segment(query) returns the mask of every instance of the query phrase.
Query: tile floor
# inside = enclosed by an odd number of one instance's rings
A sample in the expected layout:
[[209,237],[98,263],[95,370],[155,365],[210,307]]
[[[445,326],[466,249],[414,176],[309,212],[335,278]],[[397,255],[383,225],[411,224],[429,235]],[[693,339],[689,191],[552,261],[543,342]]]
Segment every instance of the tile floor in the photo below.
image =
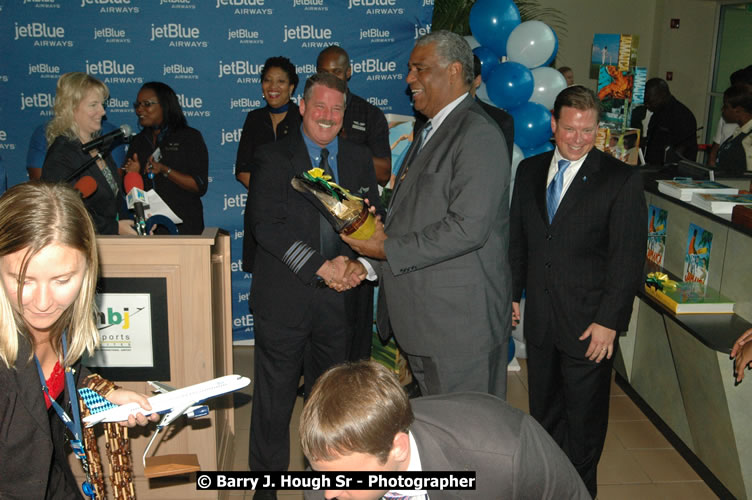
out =
[[[609,426],[605,447],[599,466],[598,475],[599,491],[598,500],[665,500],[682,499],[695,500],[716,499],[717,497],[632,401],[614,382],[612,386]],[[251,386],[236,398],[236,454],[234,462],[236,470],[248,470],[247,450],[250,422],[250,400]],[[526,363],[520,359],[521,371],[509,372],[508,389],[508,402],[523,411],[529,411],[528,400]],[[297,424],[302,408],[302,399],[298,398],[295,408],[291,428],[291,459],[290,470],[303,470],[303,458],[297,438]],[[252,377],[253,348],[244,346],[234,347],[234,372]],[[280,499],[295,500],[303,498],[301,492],[278,492]],[[233,498],[251,499],[254,492],[234,492]]]

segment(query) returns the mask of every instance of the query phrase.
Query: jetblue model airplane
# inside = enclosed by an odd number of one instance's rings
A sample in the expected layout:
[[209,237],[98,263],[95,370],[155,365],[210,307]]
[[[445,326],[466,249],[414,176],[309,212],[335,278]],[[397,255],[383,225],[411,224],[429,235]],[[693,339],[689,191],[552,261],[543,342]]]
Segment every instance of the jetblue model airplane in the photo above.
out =
[[200,404],[212,398],[242,389],[250,384],[250,379],[239,375],[228,375],[222,377],[183,388],[179,390],[157,382],[149,382],[160,394],[153,396],[148,399],[152,409],[148,410],[143,409],[136,403],[131,403],[120,406],[112,403],[88,388],[79,388],[79,393],[92,414],[83,419],[87,428],[102,422],[118,422],[127,420],[130,415],[141,413],[147,416],[153,413],[165,414],[158,425],[158,429],[162,429],[184,414],[191,418],[208,415],[208,406]]

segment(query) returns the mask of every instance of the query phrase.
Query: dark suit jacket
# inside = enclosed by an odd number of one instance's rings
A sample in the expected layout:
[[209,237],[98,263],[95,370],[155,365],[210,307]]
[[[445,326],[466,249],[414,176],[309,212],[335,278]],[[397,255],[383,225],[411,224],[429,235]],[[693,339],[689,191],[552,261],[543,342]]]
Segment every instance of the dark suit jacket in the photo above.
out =
[[401,347],[409,354],[428,356],[475,354],[485,352],[507,341],[511,326],[510,274],[508,264],[503,257],[508,251],[508,215],[510,170],[506,148],[497,126],[471,97],[467,96],[446,118],[417,155],[411,159],[415,142],[406,157],[410,162],[409,171],[404,180],[398,182],[391,199],[385,230],[388,237],[384,244],[387,260],[379,262],[381,282],[378,313],[379,331],[382,338],[388,338],[391,326]]
[[[72,185],[83,176],[91,176],[96,181],[97,189],[92,195],[84,199],[84,204],[91,215],[98,234],[118,235],[117,217],[132,218],[123,207],[124,201],[122,179],[112,158],[108,155],[106,159],[106,164],[118,186],[117,196],[112,190],[98,166],[94,163],[67,183]],[[52,182],[65,182],[69,176],[91,159],[89,155],[81,151],[81,142],[77,140],[71,140],[63,136],[58,136],[48,150],[42,169],[41,179]]]
[[[250,207],[250,228],[257,243],[253,269],[253,283],[251,287],[250,304],[254,313],[288,326],[299,326],[313,295],[316,272],[326,260],[320,253],[319,212],[303,195],[293,189],[290,181],[294,176],[313,168],[301,133],[289,135],[280,141],[260,146],[252,169],[248,203]],[[371,155],[366,147],[350,143],[340,138],[337,160],[339,185],[367,199],[382,213]],[[344,293],[346,302],[362,293],[362,286]],[[342,254],[355,258],[351,249],[343,243],[341,247]]]
[[511,163],[514,144],[514,120],[512,116],[502,109],[479,100],[477,100],[478,103],[485,112],[499,125],[505,140],[510,161]]
[[[48,412],[41,389],[39,377],[34,361],[27,363],[31,350],[29,342],[19,335],[19,351],[14,369],[9,369],[0,361],[0,462],[2,469],[0,476],[0,499],[83,499],[68,463],[63,424],[54,411]],[[70,407],[66,390],[57,399],[70,415]],[[75,366],[77,378],[83,379],[79,366]]]
[[552,334],[554,342],[571,356],[582,357],[591,340],[579,341],[579,337],[592,322],[623,332],[628,326],[635,295],[644,279],[643,274],[647,233],[647,211],[640,171],[593,148],[589,154],[561,201],[552,223],[548,223],[546,204],[546,185],[548,169],[554,152],[549,152],[524,160],[518,168],[512,202],[510,258],[514,284],[513,299],[519,302],[523,289],[527,290],[525,310],[525,338],[535,345],[541,345],[547,334]]
[[[430,500],[485,499],[553,499],[582,500],[591,499],[583,483],[570,461],[541,426],[530,416],[491,395],[480,393],[453,393],[410,400],[416,418],[410,428],[417,445],[423,471],[476,471],[476,489],[460,491],[428,490]],[[323,492],[305,492],[305,499],[323,499]]]

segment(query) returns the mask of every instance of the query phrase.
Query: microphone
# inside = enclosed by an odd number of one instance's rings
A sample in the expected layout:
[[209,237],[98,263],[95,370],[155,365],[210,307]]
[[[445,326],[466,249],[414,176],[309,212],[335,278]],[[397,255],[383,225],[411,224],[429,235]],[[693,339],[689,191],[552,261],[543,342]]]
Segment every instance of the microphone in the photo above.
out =
[[73,187],[80,193],[83,199],[87,198],[93,195],[96,190],[97,190],[98,186],[95,179],[90,176],[83,176],[77,181]]
[[93,149],[97,148],[104,144],[109,144],[113,141],[124,136],[126,143],[131,134],[131,127],[126,124],[122,124],[119,128],[108,133],[100,136],[82,145],[82,151],[86,153]]
[[144,206],[148,204],[145,193],[143,189],[144,186],[142,177],[137,172],[128,172],[124,178],[124,186],[127,193],[126,199],[128,208],[134,211],[136,216],[135,222],[136,230],[139,235],[147,235],[146,226],[146,220],[144,210]]

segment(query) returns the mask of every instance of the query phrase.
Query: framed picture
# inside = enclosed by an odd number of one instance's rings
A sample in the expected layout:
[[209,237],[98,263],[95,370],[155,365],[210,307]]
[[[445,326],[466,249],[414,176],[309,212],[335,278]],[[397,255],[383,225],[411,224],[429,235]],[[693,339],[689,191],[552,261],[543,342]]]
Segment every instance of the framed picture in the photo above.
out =
[[93,371],[112,381],[144,381],[153,380],[162,381],[170,379],[170,368],[168,322],[168,307],[166,289],[166,278],[151,278],[109,277],[100,279],[97,287],[96,304],[96,323],[100,338],[100,344],[93,355],[85,358],[83,363]]

